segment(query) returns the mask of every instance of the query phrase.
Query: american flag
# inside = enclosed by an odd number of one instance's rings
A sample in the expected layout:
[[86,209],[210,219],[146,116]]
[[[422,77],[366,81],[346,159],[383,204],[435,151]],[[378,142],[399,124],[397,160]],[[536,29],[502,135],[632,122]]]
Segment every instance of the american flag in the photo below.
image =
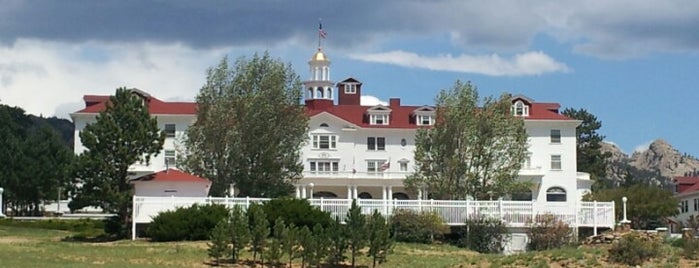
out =
[[383,171],[388,170],[390,167],[390,162],[385,162],[380,166],[380,170]]
[[323,30],[322,25],[321,21],[320,23],[319,21],[319,36],[324,39],[325,38],[326,38],[327,33]]

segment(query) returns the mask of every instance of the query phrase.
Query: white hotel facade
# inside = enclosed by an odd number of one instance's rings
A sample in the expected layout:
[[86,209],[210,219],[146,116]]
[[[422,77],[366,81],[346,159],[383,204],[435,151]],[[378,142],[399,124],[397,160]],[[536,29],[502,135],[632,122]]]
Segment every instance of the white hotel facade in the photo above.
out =
[[[319,197],[345,199],[429,199],[429,189],[412,192],[404,188],[403,181],[415,168],[414,156],[416,129],[433,125],[435,118],[434,106],[404,106],[398,98],[389,99],[389,105],[361,106],[362,83],[354,78],[347,78],[334,84],[330,77],[330,60],[319,48],[309,61],[310,77],[304,84],[306,112],[310,118],[308,140],[301,151],[304,168],[303,177],[296,184],[296,196],[302,198]],[[591,184],[588,174],[576,171],[576,140],[575,129],[581,122],[560,115],[558,103],[540,103],[523,96],[517,96],[512,99],[512,112],[524,120],[528,139],[529,156],[517,179],[532,182],[531,194],[519,195],[519,201],[527,200],[538,206],[552,208],[575,208],[585,192],[589,191]],[[137,176],[153,173],[175,166],[178,150],[182,149],[178,142],[186,129],[196,121],[196,104],[189,102],[164,102],[142,91],[133,90],[147,101],[150,113],[158,119],[159,127],[168,133],[162,153],[152,158],[150,165],[136,164],[130,168]],[[75,123],[75,153],[79,154],[85,150],[78,135],[87,124],[94,122],[97,114],[104,109],[108,96],[85,95],[84,100],[87,107],[70,115]],[[186,188],[175,191],[169,190],[168,195],[187,196]],[[158,196],[165,196],[168,189],[162,189],[163,193],[152,193]]]

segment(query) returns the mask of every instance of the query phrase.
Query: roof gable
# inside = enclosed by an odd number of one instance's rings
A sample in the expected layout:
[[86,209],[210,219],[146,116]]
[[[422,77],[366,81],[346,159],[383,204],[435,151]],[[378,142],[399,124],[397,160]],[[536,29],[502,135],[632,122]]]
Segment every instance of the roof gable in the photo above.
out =
[[210,180],[193,175],[173,168],[168,169],[129,180],[131,183],[138,182],[191,182],[210,183]]

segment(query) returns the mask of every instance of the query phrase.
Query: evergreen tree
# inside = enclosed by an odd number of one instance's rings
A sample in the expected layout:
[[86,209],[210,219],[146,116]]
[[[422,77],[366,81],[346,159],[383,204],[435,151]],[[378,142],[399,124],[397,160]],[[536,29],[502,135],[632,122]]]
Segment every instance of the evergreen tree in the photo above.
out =
[[245,248],[250,242],[251,237],[249,223],[248,218],[245,213],[240,206],[235,205],[230,213],[228,222],[230,227],[228,229],[230,233],[229,237],[231,246],[230,251],[231,259],[233,263],[237,263],[239,259],[241,250]]
[[132,202],[132,188],[128,181],[129,167],[137,162],[148,163],[152,155],[156,155],[161,151],[166,134],[158,128],[157,118],[151,117],[145,104],[149,102],[147,97],[125,88],[119,88],[106,104],[106,109],[96,116],[96,121],[87,125],[80,133],[81,141],[86,150],[78,156],[77,165],[75,176],[77,180],[73,185],[78,186],[71,189],[72,196],[71,209],[76,209],[86,206],[100,206],[108,212],[117,214],[122,228],[115,235],[123,238],[131,229],[127,227],[130,221]]
[[260,253],[261,261],[264,265],[264,260],[263,255],[266,244],[266,240],[270,233],[269,224],[267,220],[264,212],[260,205],[253,205],[248,208],[248,214],[250,223],[251,233],[251,250],[253,254],[253,262],[256,262],[257,254]]
[[376,209],[369,220],[367,229],[369,233],[368,241],[369,249],[367,256],[372,257],[372,267],[376,266],[377,262],[380,264],[386,261],[387,256],[393,245],[393,240],[390,235],[390,228],[385,218]]
[[330,265],[336,267],[340,265],[340,263],[346,260],[345,252],[346,252],[348,245],[348,232],[347,226],[341,223],[337,216],[333,224],[329,227],[328,236],[328,261]]
[[407,187],[414,189],[428,188],[435,198],[455,200],[463,200],[470,196],[476,199],[488,199],[507,195],[514,189],[522,185],[515,180],[527,153],[526,134],[523,120],[513,115],[511,111],[512,104],[510,95],[503,95],[499,98],[488,97],[482,100],[483,106],[478,105],[480,100],[475,86],[457,81],[450,90],[442,90],[436,99],[436,122],[432,128],[419,128],[416,136],[414,157],[416,164],[416,172],[407,177],[404,183]]
[[312,255],[314,251],[313,247],[314,245],[313,239],[313,235],[311,231],[307,226],[303,226],[303,227],[299,229],[298,236],[298,242],[300,246],[301,267],[304,268],[309,260],[312,259]]
[[221,259],[229,250],[229,238],[228,236],[229,232],[228,228],[229,224],[227,219],[222,219],[212,230],[210,236],[210,241],[211,242],[207,243],[208,247],[208,253],[209,257],[214,258],[216,265],[220,265]]
[[277,218],[274,224],[273,229],[273,235],[269,242],[269,246],[268,247],[265,254],[269,264],[273,267],[278,267],[281,263],[280,261],[284,254],[285,253],[282,242],[283,236],[286,229],[285,223],[281,218]]
[[366,220],[365,215],[361,214],[361,209],[356,203],[356,199],[354,199],[345,219],[348,237],[348,245],[350,250],[351,258],[351,266],[356,267],[355,261],[358,254],[361,249],[365,246],[367,241],[366,232]]
[[309,256],[309,265],[313,265],[316,267],[321,267],[321,262],[328,254],[328,234],[326,230],[320,224],[316,224],[313,229],[313,235],[311,241],[312,248],[312,252]]
[[583,109],[576,110],[571,108],[567,108],[561,113],[566,116],[582,121],[580,125],[576,127],[576,132],[577,140],[576,147],[577,167],[578,171],[590,173],[590,178],[594,181],[593,192],[608,187],[608,183],[604,181],[607,177],[607,170],[608,160],[611,156],[611,152],[601,152],[601,144],[605,137],[597,132],[602,126],[602,122],[598,120],[596,116]]
[[293,267],[292,263],[294,259],[300,255],[299,240],[299,229],[292,223],[286,228],[282,234],[282,238],[283,250],[288,257],[289,258],[288,263],[288,267]]
[[658,187],[654,185],[640,184],[635,184],[625,187],[600,190],[584,197],[587,200],[593,200],[609,202],[614,200],[616,217],[620,221],[623,217],[622,199],[625,195],[628,199],[627,204],[627,219],[631,221],[632,228],[644,230],[653,229],[659,226],[663,219],[669,217],[677,215],[679,212],[677,206],[679,202],[674,196],[672,192]]
[[233,66],[229,66],[226,57],[216,67],[208,70],[207,81],[200,91],[196,99],[198,105],[196,122],[187,130],[185,157],[184,165],[188,171],[212,180],[210,195],[223,195],[233,182],[242,196],[267,197],[285,196],[293,190],[292,183],[301,178],[303,167],[299,152],[306,137],[308,118],[305,114],[303,106],[299,105],[302,95],[302,89],[299,77],[293,72],[292,67],[274,59],[266,53],[261,56],[255,55],[250,59],[241,58]]

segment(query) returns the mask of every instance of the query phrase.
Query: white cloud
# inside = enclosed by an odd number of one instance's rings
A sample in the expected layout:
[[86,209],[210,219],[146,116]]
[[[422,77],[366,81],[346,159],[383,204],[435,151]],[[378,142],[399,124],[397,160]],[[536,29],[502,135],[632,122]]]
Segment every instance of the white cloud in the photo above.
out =
[[382,101],[377,97],[369,95],[362,95],[360,98],[360,105],[367,106],[373,106],[381,104],[381,105],[388,106],[388,102]]
[[82,96],[86,94],[113,94],[116,88],[122,86],[139,88],[160,99],[193,99],[204,82],[206,68],[216,64],[226,54],[224,49],[195,49],[179,44],[167,44],[137,43],[123,44],[90,42],[78,44],[32,40],[18,40],[8,47],[0,47],[0,99],[3,104],[22,107],[29,113],[63,117],[81,107]]
[[635,148],[634,146],[634,152],[642,153],[649,149],[650,146],[653,142],[653,140],[651,140],[636,146]]
[[558,62],[544,53],[539,51],[535,52],[529,52],[518,54],[511,58],[503,58],[496,54],[475,56],[463,54],[455,57],[449,54],[430,57],[428,56],[422,56],[415,53],[399,50],[387,52],[368,54],[354,54],[349,56],[353,58],[364,61],[391,64],[406,67],[420,68],[432,70],[482,74],[494,76],[509,76],[540,75],[545,73],[558,72],[566,72],[570,69],[563,63]]

